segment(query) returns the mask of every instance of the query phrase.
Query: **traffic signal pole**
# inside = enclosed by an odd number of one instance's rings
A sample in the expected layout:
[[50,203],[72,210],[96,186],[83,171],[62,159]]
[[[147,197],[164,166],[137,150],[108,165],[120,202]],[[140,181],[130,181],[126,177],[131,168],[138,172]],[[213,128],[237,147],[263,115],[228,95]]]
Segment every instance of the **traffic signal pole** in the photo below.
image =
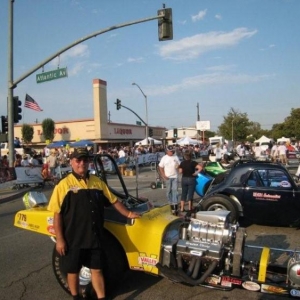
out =
[[18,83],[22,81],[56,57],[65,52],[71,48],[87,40],[107,32],[121,28],[137,24],[154,20],[158,20],[158,27],[159,39],[160,41],[169,40],[173,38],[172,22],[172,10],[169,8],[164,8],[159,10],[157,16],[142,19],[130,22],[123,23],[118,25],[115,25],[93,33],[76,41],[55,53],[34,67],[14,81],[13,78],[13,6],[14,0],[8,0],[9,4],[9,13],[8,54],[8,101],[7,105],[8,113],[8,125],[9,129],[8,133],[9,153],[9,166],[13,168],[14,158],[14,124],[13,95],[14,97],[13,91],[15,87],[16,89]]
[[[139,118],[139,121],[140,119],[142,123],[146,126],[148,126],[148,124],[136,113],[131,109],[121,104],[121,99],[120,101],[118,98],[116,103],[115,103],[117,106],[117,110],[121,109],[119,108],[122,107],[130,111]],[[119,100],[119,102],[117,101]]]
[[8,138],[9,154],[8,152],[9,166],[13,168],[14,162],[14,121],[13,98],[13,4],[14,0],[9,0],[9,9],[8,40],[8,92],[7,105],[8,127]]

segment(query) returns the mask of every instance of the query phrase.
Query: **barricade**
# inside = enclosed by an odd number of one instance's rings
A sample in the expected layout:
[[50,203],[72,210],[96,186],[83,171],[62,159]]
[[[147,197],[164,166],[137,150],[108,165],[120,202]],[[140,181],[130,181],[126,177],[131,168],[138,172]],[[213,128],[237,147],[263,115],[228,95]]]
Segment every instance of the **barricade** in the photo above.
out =
[[22,185],[37,184],[43,184],[44,182],[44,180],[41,173],[42,169],[42,166],[34,166],[32,167],[17,167],[13,169],[15,169],[16,177],[16,185],[18,186]]

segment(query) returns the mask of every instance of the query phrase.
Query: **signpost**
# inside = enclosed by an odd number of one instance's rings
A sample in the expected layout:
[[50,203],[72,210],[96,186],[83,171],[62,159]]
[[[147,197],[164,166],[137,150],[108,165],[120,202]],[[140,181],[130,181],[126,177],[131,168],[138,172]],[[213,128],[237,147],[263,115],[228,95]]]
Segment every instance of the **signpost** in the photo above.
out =
[[206,130],[210,130],[210,121],[197,121],[196,124],[196,129],[202,131],[203,133],[203,139],[202,137],[203,143],[205,138],[204,135]]
[[38,83],[42,83],[44,82],[53,80],[63,78],[68,76],[67,73],[67,68],[59,68],[59,69],[46,72],[41,73],[36,75],[36,82]]

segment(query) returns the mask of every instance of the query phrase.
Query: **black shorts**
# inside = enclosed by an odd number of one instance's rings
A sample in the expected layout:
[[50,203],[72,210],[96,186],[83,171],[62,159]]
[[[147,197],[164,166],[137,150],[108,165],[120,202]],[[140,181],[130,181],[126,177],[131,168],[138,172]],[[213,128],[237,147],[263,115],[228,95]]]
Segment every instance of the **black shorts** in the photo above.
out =
[[102,249],[98,248],[94,249],[70,249],[65,256],[62,256],[62,269],[67,273],[78,273],[82,267],[83,266],[84,266],[91,269],[100,269],[100,271],[103,267],[103,254]]

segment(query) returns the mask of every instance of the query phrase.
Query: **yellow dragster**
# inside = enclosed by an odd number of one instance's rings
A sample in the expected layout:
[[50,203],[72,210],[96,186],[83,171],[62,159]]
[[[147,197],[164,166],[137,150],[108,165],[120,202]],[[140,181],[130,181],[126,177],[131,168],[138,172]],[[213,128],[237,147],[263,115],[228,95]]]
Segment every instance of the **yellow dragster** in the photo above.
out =
[[[129,195],[117,166],[112,158],[108,155],[96,155],[94,159],[95,173],[106,182],[110,189],[129,210],[141,213],[141,218],[132,220],[122,216],[112,207],[105,208],[105,241],[104,250],[106,258],[104,269],[106,286],[108,293],[115,285],[116,281],[122,279],[122,274],[129,269],[166,277],[175,282],[181,282],[186,284],[206,286],[226,290],[230,290],[235,287],[273,293],[294,296],[300,295],[300,282],[298,274],[299,259],[297,253],[292,257],[288,268],[285,272],[284,279],[279,283],[269,282],[268,272],[275,272],[269,264],[269,253],[270,249],[266,248],[262,251],[261,261],[257,263],[244,261],[244,251],[246,235],[245,229],[236,224],[229,224],[229,211],[196,211],[181,217],[173,216],[168,205],[157,207],[153,206],[150,201]],[[18,212],[15,217],[14,225],[20,228],[49,236],[55,241],[55,234],[53,226],[53,214],[47,210],[47,199],[43,193],[34,191],[26,194],[23,199],[26,209]],[[61,266],[61,258],[56,252],[54,246],[52,260],[53,270],[60,285],[69,293],[65,274]],[[81,293],[87,295],[93,295],[89,269],[83,265],[80,274],[80,281]],[[119,178],[123,192],[112,189],[107,182],[108,171],[106,167],[108,158]]]

